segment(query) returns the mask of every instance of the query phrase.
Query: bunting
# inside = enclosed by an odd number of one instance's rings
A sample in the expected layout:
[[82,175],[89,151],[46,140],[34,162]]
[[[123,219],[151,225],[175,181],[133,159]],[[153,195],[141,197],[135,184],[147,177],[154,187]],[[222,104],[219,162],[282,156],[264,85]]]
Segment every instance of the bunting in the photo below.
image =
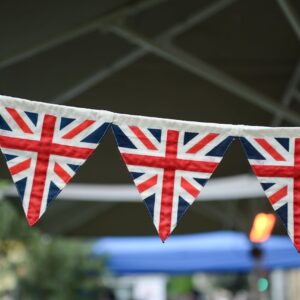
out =
[[5,98],[0,101],[0,147],[5,158],[11,175],[18,191],[29,224],[32,225],[36,223],[45,211],[48,205],[52,202],[71,179],[82,165],[94,151],[111,123],[110,113],[100,111],[96,113],[91,111],[53,105],[39,104],[34,104],[25,100]]
[[202,189],[222,159],[224,154],[232,141],[233,137],[216,128],[212,129],[204,125],[177,121],[167,121],[160,119],[153,119],[121,115],[114,120],[113,129],[121,155],[147,208],[162,241],[167,239],[189,207],[199,195]]
[[70,107],[37,102],[4,96],[0,96],[0,147],[20,197],[29,224],[34,225],[45,212],[48,206],[70,181],[79,169],[95,150],[111,124],[121,156],[129,171],[162,241],[166,240],[191,205],[201,194],[202,189],[221,161],[227,149],[235,138],[239,138],[252,168],[272,206],[286,227],[289,235],[300,253],[300,128],[277,128],[192,122],[118,114],[106,111]]
[[252,169],[254,173],[257,177],[270,203],[285,226],[290,237],[298,251],[300,251],[300,130],[292,128],[278,129],[262,129],[260,130],[245,130],[244,136],[240,138]]

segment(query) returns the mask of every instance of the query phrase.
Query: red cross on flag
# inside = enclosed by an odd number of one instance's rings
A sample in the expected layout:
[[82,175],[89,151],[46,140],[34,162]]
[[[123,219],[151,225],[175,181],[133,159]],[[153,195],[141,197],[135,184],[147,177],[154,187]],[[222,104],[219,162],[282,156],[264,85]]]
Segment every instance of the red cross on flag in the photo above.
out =
[[49,203],[53,201],[75,174],[80,166],[87,160],[94,151],[111,123],[111,113],[103,111],[96,111],[32,102],[25,100],[1,96],[0,101],[0,146],[7,163],[8,167],[21,199],[24,210],[29,224],[34,225],[45,211]]
[[132,176],[162,241],[166,240],[188,208],[199,195],[203,187],[222,159],[233,138],[230,134],[230,125],[221,128],[210,124],[166,120],[119,115],[115,118],[113,129],[121,155]]
[[257,177],[270,203],[285,226],[290,237],[299,253],[300,250],[300,131],[293,128],[259,128],[259,130],[253,129],[245,129],[245,136],[240,138],[248,158],[250,164],[254,173]]

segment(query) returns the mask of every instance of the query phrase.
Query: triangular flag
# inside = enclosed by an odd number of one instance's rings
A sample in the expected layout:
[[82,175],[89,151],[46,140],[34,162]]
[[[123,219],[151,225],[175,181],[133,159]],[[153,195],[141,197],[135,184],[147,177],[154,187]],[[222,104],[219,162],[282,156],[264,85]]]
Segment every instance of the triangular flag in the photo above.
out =
[[142,117],[137,117],[122,115],[118,115],[114,121],[113,129],[121,155],[147,208],[162,241],[166,240],[188,208],[198,196],[203,187],[221,161],[223,156],[233,139],[220,128],[199,123],[158,119]]
[[19,194],[22,200],[22,204],[29,224],[34,225],[45,211],[49,203],[53,201],[75,174],[80,166],[85,162],[94,151],[110,125],[113,113],[102,111],[96,111],[48,104],[1,96],[0,101],[0,146]]
[[300,132],[298,132],[298,137],[294,137],[297,133],[294,128],[275,128],[255,130],[249,128],[248,133],[245,129],[245,135],[240,139],[247,156],[252,169],[254,173],[257,177],[270,203],[287,229],[287,231],[297,250],[300,251]]

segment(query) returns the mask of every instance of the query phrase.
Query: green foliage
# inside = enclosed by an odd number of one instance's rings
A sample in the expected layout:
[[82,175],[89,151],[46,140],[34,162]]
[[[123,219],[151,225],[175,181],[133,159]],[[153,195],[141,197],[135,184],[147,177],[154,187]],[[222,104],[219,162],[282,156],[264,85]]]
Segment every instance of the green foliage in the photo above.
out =
[[175,277],[171,277],[168,283],[168,294],[173,295],[171,296],[184,295],[192,291],[193,289],[193,285],[191,276],[173,276]]
[[28,239],[32,234],[32,232],[27,224],[25,219],[19,216],[14,207],[12,207],[8,201],[0,200],[0,240],[24,240]]
[[247,274],[226,274],[226,276],[216,276],[212,278],[213,283],[213,287],[224,288],[234,293],[241,290],[248,290],[249,288],[248,283],[248,279]]
[[89,256],[91,243],[87,241],[77,240],[58,237],[51,237],[43,235],[39,231],[28,226],[23,216],[19,216],[15,209],[9,205],[8,201],[0,201],[0,266],[6,266],[1,269],[3,276],[13,273],[16,279],[19,297],[22,299],[59,299],[97,299],[96,295],[101,287],[101,283],[99,280],[99,275],[103,269],[103,262]]
[[76,241],[60,239],[53,239],[36,237],[30,245],[25,263],[26,273],[20,279],[20,290],[24,291],[22,299],[26,299],[26,294],[29,299],[74,299],[78,298],[81,291],[96,290],[98,284],[94,277],[89,278],[88,273],[101,269],[101,262],[94,261],[95,265],[91,267],[87,249],[80,243]]

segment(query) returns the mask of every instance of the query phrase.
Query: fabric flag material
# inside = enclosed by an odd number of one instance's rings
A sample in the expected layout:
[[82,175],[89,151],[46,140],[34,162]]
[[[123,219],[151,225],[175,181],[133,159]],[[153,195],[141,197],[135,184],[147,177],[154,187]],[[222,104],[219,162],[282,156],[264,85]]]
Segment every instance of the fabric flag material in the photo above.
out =
[[299,253],[300,250],[300,130],[296,128],[261,128],[253,129],[249,128],[244,130],[244,136],[240,138],[242,144],[244,148],[253,171],[257,177],[270,203],[285,226],[290,237]]
[[197,123],[133,116],[119,115],[114,118],[114,125],[112,126],[121,155],[132,176],[162,241],[166,240],[188,208],[198,196],[200,192],[222,159],[233,138],[231,125],[221,127],[216,124]]
[[85,162],[94,151],[110,125],[113,113],[54,105],[1,96],[0,101],[0,146],[7,163],[10,172],[19,194],[22,200],[22,204],[29,224],[34,225],[45,211],[47,207],[57,196],[75,174],[80,166]]

